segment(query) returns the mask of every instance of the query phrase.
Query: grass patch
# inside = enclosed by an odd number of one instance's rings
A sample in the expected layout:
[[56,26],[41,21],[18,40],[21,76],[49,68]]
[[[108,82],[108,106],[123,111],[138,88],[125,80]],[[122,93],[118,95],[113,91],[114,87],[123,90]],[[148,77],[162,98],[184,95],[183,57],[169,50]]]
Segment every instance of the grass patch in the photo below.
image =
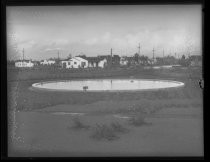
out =
[[[154,71],[134,69],[127,70],[119,69],[121,70],[115,69],[108,70],[104,69],[96,69],[89,71],[84,69],[79,71],[75,69],[76,70],[56,70],[52,69],[28,70],[17,70],[8,70],[8,94],[13,96],[14,90],[18,95],[15,102],[17,103],[17,110],[22,110],[26,111],[28,110],[41,109],[50,106],[54,106],[62,104],[73,104],[77,105],[84,104],[89,104],[101,101],[129,101],[134,100],[139,101],[138,105],[134,106],[131,110],[119,109],[119,112],[115,112],[117,113],[142,111],[143,107],[148,112],[148,108],[152,111],[157,111],[152,108],[163,107],[190,107],[195,106],[199,104],[202,106],[202,92],[199,86],[198,81],[200,77],[201,73],[197,70],[181,70],[175,71],[165,70],[164,72],[160,71]],[[185,82],[185,87],[178,89],[165,90],[151,91],[140,92],[124,93],[97,93],[61,92],[53,92],[55,93],[44,91],[32,91],[28,89],[32,84],[37,82],[53,80],[71,79],[98,78],[129,78],[130,76],[134,76],[134,78],[139,78],[167,79],[176,80]],[[185,75],[190,73],[193,74],[193,79],[189,80],[187,75]],[[16,90],[15,86],[18,81],[18,89]],[[59,74],[59,77],[53,77]],[[9,98],[9,103],[11,102],[11,98]],[[176,76],[177,73],[181,75]]]
[[97,124],[96,123],[96,127],[95,127],[91,136],[92,139],[97,140],[105,140],[112,141],[118,139],[119,139],[119,135],[118,137],[116,133],[111,127],[104,124],[101,125]]
[[109,125],[101,124],[102,125],[96,124],[96,125],[93,130],[91,137],[92,139],[97,140],[104,140],[111,141],[116,140],[120,138],[119,135],[119,133],[127,133],[128,131],[128,129],[124,127],[120,124],[117,122],[113,122]]
[[130,124],[137,127],[146,125],[150,125],[152,124],[145,121],[145,117],[141,115],[139,116],[135,116],[129,119],[129,124]]
[[72,126],[71,127],[67,127],[74,130],[87,130],[91,127],[90,126],[83,123],[80,118],[76,117],[72,119]]
[[123,133],[127,133],[129,130],[121,125],[120,123],[116,122],[112,122],[110,126],[111,126],[112,129],[116,132]]

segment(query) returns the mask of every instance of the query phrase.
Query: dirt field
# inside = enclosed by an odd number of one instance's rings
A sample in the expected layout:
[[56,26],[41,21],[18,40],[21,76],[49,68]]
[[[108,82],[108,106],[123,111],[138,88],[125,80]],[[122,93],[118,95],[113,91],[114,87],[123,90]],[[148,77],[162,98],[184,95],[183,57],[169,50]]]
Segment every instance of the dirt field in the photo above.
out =
[[[9,130],[10,156],[135,156],[198,156],[203,155],[203,104],[202,100],[203,96],[202,91],[199,86],[198,82],[202,77],[201,69],[197,68],[150,70],[128,69],[117,69],[109,71],[108,70],[60,71],[20,70],[22,71],[12,70],[8,71],[8,90]],[[140,78],[169,79],[185,82],[185,87],[176,89],[143,92],[121,93],[115,93],[55,92],[35,91],[31,90],[32,83],[51,80],[86,78],[132,78]]]

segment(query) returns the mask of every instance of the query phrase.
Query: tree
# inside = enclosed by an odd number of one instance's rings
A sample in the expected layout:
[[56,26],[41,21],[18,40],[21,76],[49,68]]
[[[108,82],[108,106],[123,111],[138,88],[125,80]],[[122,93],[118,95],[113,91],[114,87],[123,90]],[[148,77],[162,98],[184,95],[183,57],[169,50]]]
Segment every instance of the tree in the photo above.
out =
[[67,57],[67,59],[71,59],[72,58],[72,54],[70,53]]
[[135,63],[139,64],[139,54],[137,53],[134,54],[134,59]]
[[149,58],[146,56],[143,55],[139,57],[139,61],[144,65],[147,65],[148,63]]
[[189,59],[186,59],[185,55],[182,55],[181,59],[179,60],[179,64],[183,66],[189,66],[190,62]]
[[15,65],[15,61],[13,60],[7,60],[7,65],[10,66],[14,66]]
[[78,55],[75,57],[80,57],[84,59],[86,58],[86,55],[84,54],[82,55]]

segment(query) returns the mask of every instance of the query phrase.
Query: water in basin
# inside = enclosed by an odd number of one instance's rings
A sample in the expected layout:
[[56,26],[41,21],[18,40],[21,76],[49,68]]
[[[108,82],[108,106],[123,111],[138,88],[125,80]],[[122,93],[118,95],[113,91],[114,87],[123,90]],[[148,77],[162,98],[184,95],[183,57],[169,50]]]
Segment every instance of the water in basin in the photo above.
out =
[[157,89],[170,88],[179,87],[184,85],[184,83],[175,81],[167,80],[160,80],[132,79],[95,79],[89,80],[76,80],[56,81],[45,82],[37,83],[33,83],[32,87],[40,89],[52,90],[73,91],[125,91],[144,90],[150,90]]

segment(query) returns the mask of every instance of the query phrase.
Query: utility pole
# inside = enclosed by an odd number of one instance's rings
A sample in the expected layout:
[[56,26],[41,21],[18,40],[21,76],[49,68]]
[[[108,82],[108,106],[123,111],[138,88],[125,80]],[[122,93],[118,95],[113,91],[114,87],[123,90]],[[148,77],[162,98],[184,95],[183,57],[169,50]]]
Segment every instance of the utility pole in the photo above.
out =
[[112,47],[111,49],[111,67],[112,65]]
[[164,57],[164,48],[163,50],[163,59]]
[[154,47],[152,51],[153,51],[153,63],[154,61],[154,50],[155,52]]
[[138,47],[139,51],[139,53],[138,51],[140,57],[140,42]]
[[22,53],[23,51],[23,62],[24,60],[24,47]]
[[59,49],[58,51],[58,61],[59,59]]
[[164,57],[164,48],[163,51],[163,64],[165,64]]

